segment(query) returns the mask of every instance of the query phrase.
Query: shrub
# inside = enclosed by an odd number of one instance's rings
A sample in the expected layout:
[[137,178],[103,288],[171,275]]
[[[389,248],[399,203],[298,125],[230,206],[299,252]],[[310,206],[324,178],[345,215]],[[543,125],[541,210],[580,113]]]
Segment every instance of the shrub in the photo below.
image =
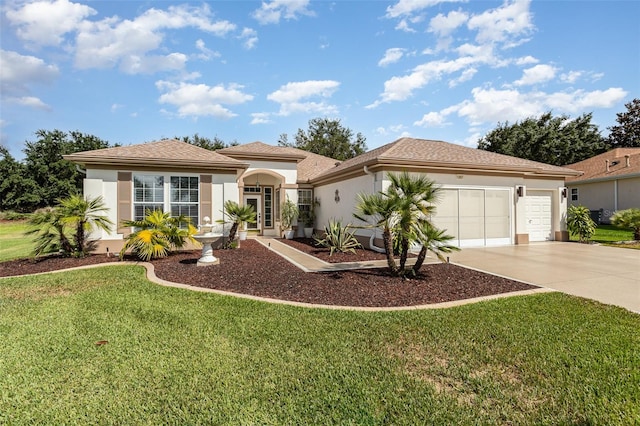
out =
[[151,211],[147,210],[145,218],[135,221],[122,221],[123,227],[136,227],[136,231],[129,235],[120,253],[120,257],[123,258],[127,250],[131,249],[134,254],[140,259],[145,261],[156,258],[165,257],[171,249],[178,249],[183,248],[188,242],[199,244],[192,235],[196,234],[197,230],[191,223],[191,219],[183,215],[176,217],[171,217],[169,213],[165,213],[159,210]]
[[588,242],[594,234],[596,230],[596,224],[591,218],[589,209],[584,206],[570,206],[568,209],[568,215],[567,226],[570,233],[579,237],[579,241],[582,243]]
[[[252,205],[245,205],[241,206],[233,200],[227,200],[224,205],[224,212],[229,218],[232,225],[229,234],[229,239],[224,248],[235,248],[239,246],[238,243],[234,243],[235,237],[238,229],[243,230],[245,223],[256,223],[256,213]],[[225,223],[224,220],[218,222]]]
[[634,234],[634,240],[640,240],[640,208],[630,208],[632,209],[621,210],[616,212],[611,218],[611,222],[614,226],[632,229]]
[[315,241],[320,247],[330,248],[330,257],[335,251],[343,253],[350,252],[355,253],[355,249],[361,247],[361,245],[354,236],[355,231],[350,231],[350,225],[343,227],[340,221],[329,220],[328,224],[324,229],[324,238],[313,237]]

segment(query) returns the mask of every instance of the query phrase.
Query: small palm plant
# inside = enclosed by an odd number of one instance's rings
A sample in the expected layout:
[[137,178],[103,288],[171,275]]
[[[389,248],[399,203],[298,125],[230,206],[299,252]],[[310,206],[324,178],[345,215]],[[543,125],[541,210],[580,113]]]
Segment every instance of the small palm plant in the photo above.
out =
[[37,257],[42,254],[58,251],[67,256],[84,257],[95,246],[88,240],[88,236],[94,228],[108,231],[113,224],[105,214],[108,210],[103,201],[102,197],[92,198],[85,198],[80,195],[72,195],[66,198],[58,200],[58,206],[33,215],[29,222],[31,229],[25,234],[30,235],[36,235],[34,253]]
[[572,235],[577,235],[581,243],[587,243],[595,233],[596,228],[596,224],[591,218],[589,209],[584,206],[569,206],[568,211],[567,228]]
[[350,231],[350,225],[343,227],[341,221],[329,220],[328,225],[324,227],[324,238],[314,237],[314,241],[321,247],[330,248],[330,257],[335,252],[348,253],[346,252],[356,253],[356,248],[360,248],[361,246],[355,236],[355,231]]
[[622,210],[618,211],[612,216],[610,220],[613,225],[618,227],[629,228],[633,230],[634,236],[634,240],[640,240],[640,208],[632,208],[630,209]]
[[182,249],[188,243],[199,244],[193,236],[196,234],[197,230],[191,223],[191,219],[183,215],[176,217],[171,217],[169,213],[165,213],[159,210],[151,211],[147,210],[146,215],[142,220],[125,221],[121,222],[123,227],[132,227],[136,228],[135,232],[126,237],[126,241],[120,253],[120,257],[123,258],[127,250],[131,250],[136,256],[142,260],[147,261],[151,259],[165,257],[171,249]]
[[[234,246],[234,242],[238,229],[242,230],[245,223],[256,223],[256,213],[254,207],[251,205],[240,205],[234,201],[229,200],[224,203],[224,212],[229,218],[232,225],[229,234],[229,239],[224,248],[230,248]],[[223,224],[225,221],[222,221]]]

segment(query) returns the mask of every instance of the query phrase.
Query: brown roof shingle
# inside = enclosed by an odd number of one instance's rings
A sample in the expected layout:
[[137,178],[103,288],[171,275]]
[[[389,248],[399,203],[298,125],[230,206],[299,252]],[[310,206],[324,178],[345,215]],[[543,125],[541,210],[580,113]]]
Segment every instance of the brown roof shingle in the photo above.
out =
[[546,174],[560,176],[567,176],[576,175],[575,171],[569,169],[509,156],[441,141],[428,140],[411,138],[402,138],[393,142],[346,161],[320,175],[315,179],[325,179],[360,168],[377,164],[401,166],[412,166],[433,167],[458,170],[465,169],[507,171],[534,174]]
[[144,165],[180,167],[196,167],[230,169],[246,169],[248,165],[242,162],[215,152],[183,142],[171,139],[133,145],[80,152],[64,156],[65,159],[81,164],[104,165]]
[[[567,178],[567,182],[580,182],[592,180],[603,180],[623,177],[629,175],[640,175],[640,148],[617,148],[607,152],[576,163],[564,166],[571,169],[583,172],[582,176]],[[607,170],[607,159],[609,162],[609,166]]]
[[269,145],[258,141],[251,143],[229,147],[216,151],[235,158],[267,160],[271,159],[275,160],[292,161],[297,161],[297,181],[301,183],[305,183],[327,170],[331,168],[335,167],[337,160],[317,154],[295,148]]

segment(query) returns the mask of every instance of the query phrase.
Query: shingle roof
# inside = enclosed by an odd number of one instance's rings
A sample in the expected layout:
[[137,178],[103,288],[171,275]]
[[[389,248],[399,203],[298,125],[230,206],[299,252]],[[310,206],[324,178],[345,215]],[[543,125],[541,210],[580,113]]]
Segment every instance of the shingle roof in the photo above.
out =
[[297,161],[297,178],[298,182],[307,182],[327,170],[335,167],[337,160],[313,153],[295,148],[269,145],[259,141],[222,149],[217,151],[229,156],[238,158],[269,159],[289,161]]
[[155,142],[80,152],[64,156],[65,159],[81,164],[124,165],[145,165],[180,167],[228,169],[246,169],[248,164],[209,150],[176,140],[169,139]]
[[571,176],[577,174],[573,170],[482,150],[462,146],[446,142],[411,138],[402,138],[393,142],[346,161],[320,175],[315,179],[324,179],[367,166],[378,164],[384,165],[430,167],[460,170],[464,169],[506,171],[533,174],[546,174],[560,176]]
[[[566,182],[579,182],[593,180],[603,180],[623,177],[629,175],[640,175],[640,148],[617,148],[610,151],[564,167],[583,172],[582,176],[568,178]],[[609,160],[609,166],[607,171],[607,160]],[[627,159],[629,165],[627,167]]]

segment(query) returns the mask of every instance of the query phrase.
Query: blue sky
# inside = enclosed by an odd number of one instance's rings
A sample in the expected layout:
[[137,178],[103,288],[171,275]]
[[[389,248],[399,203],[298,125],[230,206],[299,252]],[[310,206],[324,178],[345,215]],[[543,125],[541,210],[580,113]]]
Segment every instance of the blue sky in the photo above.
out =
[[192,2],[156,1],[5,0],[1,3],[0,142],[20,159],[25,140],[35,140],[34,132],[39,129],[81,130],[113,143],[130,144],[192,134],[244,143],[258,140],[275,145],[281,133],[292,135],[315,117],[340,118],[343,125],[365,135],[370,150],[404,136],[442,140],[475,147],[478,139],[501,122],[511,122],[548,111],[574,117],[590,111],[604,135],[626,103],[640,95],[640,1],[470,1],[410,0],[388,1],[291,1],[287,0]]

